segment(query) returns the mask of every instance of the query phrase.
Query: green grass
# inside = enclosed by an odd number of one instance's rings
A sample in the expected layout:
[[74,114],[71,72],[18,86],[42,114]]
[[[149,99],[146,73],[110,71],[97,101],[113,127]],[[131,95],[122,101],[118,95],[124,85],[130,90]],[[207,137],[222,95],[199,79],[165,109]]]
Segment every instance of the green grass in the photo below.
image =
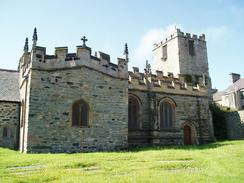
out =
[[117,182],[131,182],[135,183],[148,182],[199,182],[244,182],[244,140],[239,141],[227,141],[214,143],[200,146],[188,146],[160,147],[137,149],[127,152],[107,152],[89,153],[67,154],[24,154],[11,150],[0,148],[0,183],[11,182],[63,182]]

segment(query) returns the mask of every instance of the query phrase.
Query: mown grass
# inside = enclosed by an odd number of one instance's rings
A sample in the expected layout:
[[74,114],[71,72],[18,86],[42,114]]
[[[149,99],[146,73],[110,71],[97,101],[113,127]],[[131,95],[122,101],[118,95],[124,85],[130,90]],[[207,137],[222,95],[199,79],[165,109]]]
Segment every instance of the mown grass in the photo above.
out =
[[11,150],[0,148],[0,183],[13,182],[67,182],[122,182],[120,183],[129,182],[187,182],[244,182],[244,140],[238,141],[230,141],[218,142],[200,146],[190,146],[160,147],[137,149],[126,152],[105,152],[89,153],[67,154],[24,154]]

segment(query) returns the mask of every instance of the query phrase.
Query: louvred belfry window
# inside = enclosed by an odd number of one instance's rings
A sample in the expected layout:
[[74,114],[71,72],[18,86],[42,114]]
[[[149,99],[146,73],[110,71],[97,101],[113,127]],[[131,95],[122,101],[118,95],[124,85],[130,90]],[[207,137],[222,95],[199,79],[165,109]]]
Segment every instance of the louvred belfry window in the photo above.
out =
[[194,40],[188,40],[189,54],[193,56],[195,55],[194,42]]

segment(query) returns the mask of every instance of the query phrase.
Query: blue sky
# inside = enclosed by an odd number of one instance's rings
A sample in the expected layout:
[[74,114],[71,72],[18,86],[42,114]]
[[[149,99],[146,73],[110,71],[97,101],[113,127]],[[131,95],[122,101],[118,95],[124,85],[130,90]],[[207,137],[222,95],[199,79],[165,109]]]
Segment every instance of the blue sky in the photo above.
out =
[[38,36],[38,45],[47,47],[48,54],[54,54],[54,47],[61,46],[69,46],[69,52],[74,52],[76,46],[81,44],[80,38],[85,34],[88,39],[87,45],[91,47],[93,51],[101,51],[111,55],[112,62],[117,63],[116,57],[123,57],[123,51],[124,43],[128,41],[130,56],[130,60],[129,67],[138,66],[142,72],[147,58],[152,64],[151,46],[155,39],[158,43],[165,33],[175,25],[179,27],[185,32],[197,33],[198,34],[205,33],[207,41],[209,65],[213,88],[224,89],[229,83],[229,73],[232,72],[240,73],[244,78],[244,1],[240,0],[207,0],[203,1],[191,0],[184,1],[178,0],[125,0],[121,1],[117,0],[71,0],[67,1],[53,0],[20,0],[2,0],[0,3],[0,68],[9,69],[17,69],[19,58],[23,52],[23,48],[25,37],[31,39],[33,32],[33,28],[37,26]]

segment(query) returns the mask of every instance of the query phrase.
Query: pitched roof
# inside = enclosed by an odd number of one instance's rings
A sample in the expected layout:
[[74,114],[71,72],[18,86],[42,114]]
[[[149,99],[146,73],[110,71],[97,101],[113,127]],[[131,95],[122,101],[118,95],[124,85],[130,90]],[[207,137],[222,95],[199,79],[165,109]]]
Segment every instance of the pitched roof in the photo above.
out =
[[225,90],[224,91],[225,93],[229,93],[243,89],[244,89],[244,78],[241,78],[235,82],[231,85]]
[[220,101],[223,99],[221,98],[224,94],[224,92],[222,91],[220,91],[213,94],[213,101]]
[[238,90],[244,89],[244,78],[242,78],[238,80],[232,84],[226,89],[224,91],[220,91],[213,94],[213,99],[214,101],[218,101],[223,100],[220,98],[226,94],[231,93],[235,91],[240,91]]
[[16,102],[20,102],[20,96],[18,82],[18,78],[19,74],[18,71],[12,70],[10,70],[0,69],[0,101],[7,101]]

